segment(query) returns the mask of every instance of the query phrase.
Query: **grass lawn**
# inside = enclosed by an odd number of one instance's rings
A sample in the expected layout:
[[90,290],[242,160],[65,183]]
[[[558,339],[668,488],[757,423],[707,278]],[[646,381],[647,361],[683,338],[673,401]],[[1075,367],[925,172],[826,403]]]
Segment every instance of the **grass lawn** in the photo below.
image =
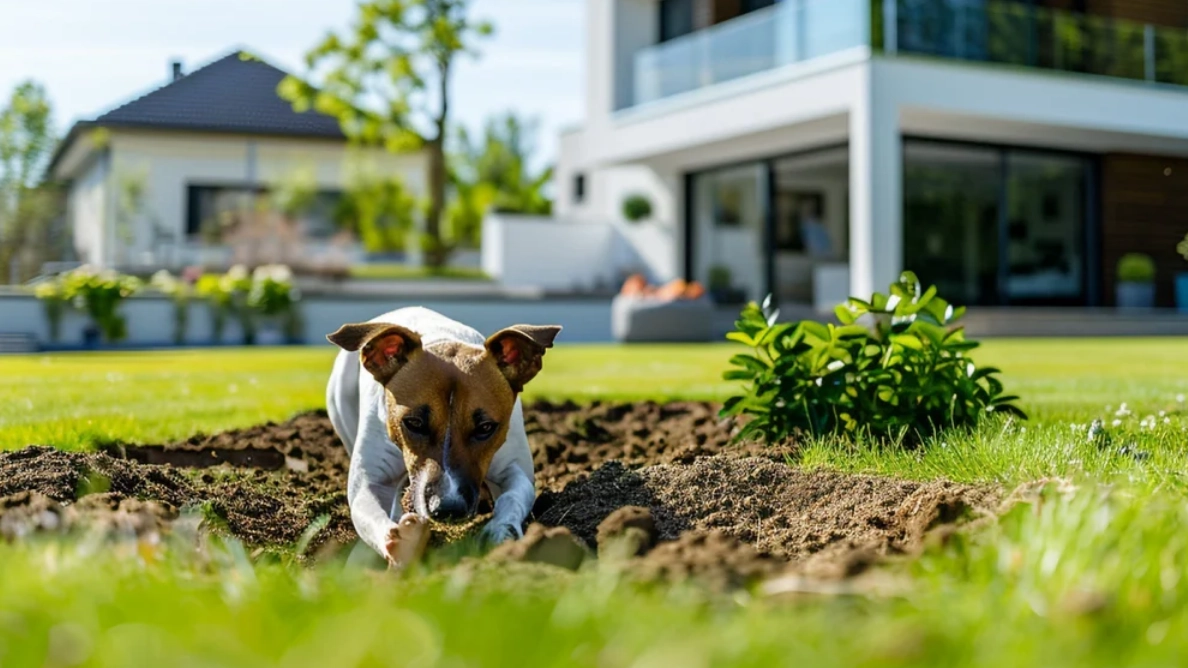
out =
[[437,268],[419,267],[401,264],[373,263],[354,265],[350,267],[350,276],[357,279],[405,281],[412,280],[460,280],[483,281],[490,279],[481,269],[460,267],[447,267]]
[[[919,560],[887,569],[909,585],[895,597],[832,597],[779,603],[743,595],[720,601],[687,589],[640,589],[596,570],[536,584],[507,574],[469,579],[456,575],[406,581],[329,568],[308,570],[284,564],[253,564],[238,546],[214,544],[196,554],[166,546],[129,546],[122,552],[85,541],[47,541],[0,546],[0,665],[566,665],[616,666],[803,665],[1177,665],[1188,650],[1188,458],[1188,341],[1162,340],[1006,340],[987,343],[976,358],[1002,368],[1008,391],[1022,395],[1030,422],[990,426],[973,435],[938,439],[921,453],[888,453],[867,444],[813,443],[804,451],[804,465],[914,477],[1017,484],[1045,477],[1063,477],[1037,506],[1021,506],[984,532],[936,547]],[[159,441],[272,419],[320,406],[332,352],[328,348],[0,357],[0,448],[40,443],[75,449],[108,440]],[[593,399],[724,398],[732,388],[718,379],[733,346],[674,347],[561,346],[547,354],[544,371],[530,386],[530,397]],[[1095,418],[1105,418],[1115,442],[1147,455],[1141,460],[1086,443],[1085,428]]]

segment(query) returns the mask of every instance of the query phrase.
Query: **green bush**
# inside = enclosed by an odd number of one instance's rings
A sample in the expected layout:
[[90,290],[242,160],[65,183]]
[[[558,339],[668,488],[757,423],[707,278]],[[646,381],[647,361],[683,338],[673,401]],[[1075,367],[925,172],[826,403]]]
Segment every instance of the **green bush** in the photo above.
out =
[[174,307],[173,311],[174,323],[173,341],[177,346],[184,343],[189,320],[189,304],[192,293],[191,287],[187,281],[174,276],[167,270],[160,270],[151,277],[150,284],[160,292],[171,299]]
[[104,340],[108,342],[117,342],[127,337],[127,326],[125,317],[118,311],[123,300],[140,290],[142,281],[132,276],[119,274],[111,270],[98,271],[88,266],[84,266],[60,276],[60,296],[73,302],[74,306],[87,314],[98,329]]
[[623,215],[628,221],[637,222],[646,219],[652,215],[652,205],[650,200],[646,197],[642,195],[636,194],[627,197],[623,202]]
[[1150,256],[1139,253],[1130,253],[1123,256],[1118,262],[1118,278],[1119,282],[1138,283],[1150,283],[1154,281],[1156,271],[1154,263]]
[[[743,394],[729,398],[721,411],[723,416],[749,416],[736,438],[757,438],[774,443],[793,437],[841,434],[895,438],[911,445],[944,428],[969,428],[991,413],[1027,418],[1014,403],[1018,397],[1005,395],[996,368],[978,368],[966,354],[980,344],[965,338],[962,328],[953,325],[965,312],[936,296],[936,288],[922,289],[914,274],[905,271],[887,295],[875,293],[869,302],[852,298],[835,309],[842,326],[811,321],[778,324],[769,299],[762,307],[752,302],[744,310],[728,338],[753,348],[754,353],[734,355],[725,379],[745,382]],[[871,328],[857,323],[864,317],[874,321]]]

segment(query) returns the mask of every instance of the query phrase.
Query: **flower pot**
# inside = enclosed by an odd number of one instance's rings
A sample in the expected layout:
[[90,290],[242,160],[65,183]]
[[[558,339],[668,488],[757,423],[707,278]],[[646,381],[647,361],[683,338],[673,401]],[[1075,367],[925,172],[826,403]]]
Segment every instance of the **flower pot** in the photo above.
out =
[[1116,298],[1118,307],[1124,309],[1150,309],[1154,307],[1155,297],[1155,287],[1153,283],[1143,283],[1119,282],[1116,286]]
[[1177,308],[1180,313],[1188,313],[1188,272],[1177,274],[1175,281],[1175,291]]

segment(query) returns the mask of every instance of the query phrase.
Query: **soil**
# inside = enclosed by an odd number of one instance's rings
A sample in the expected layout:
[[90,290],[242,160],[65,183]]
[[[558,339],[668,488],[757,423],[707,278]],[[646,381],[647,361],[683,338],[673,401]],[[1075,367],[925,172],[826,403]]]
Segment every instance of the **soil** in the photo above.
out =
[[[536,462],[539,496],[523,539],[491,550],[483,562],[517,568],[538,563],[573,571],[594,559],[643,580],[678,581],[694,578],[716,588],[734,588],[789,571],[817,579],[846,579],[891,556],[916,554],[934,529],[949,530],[976,517],[990,515],[1001,497],[998,490],[938,482],[925,483],[801,469],[787,463],[794,449],[730,443],[735,424],[717,417],[718,406],[706,403],[598,403],[590,405],[539,402],[526,407],[526,423]],[[272,423],[166,445],[111,445],[96,453],[72,453],[36,446],[0,454],[0,539],[18,539],[35,532],[88,530],[126,537],[163,532],[180,516],[196,514],[215,530],[231,534],[258,551],[291,549],[318,517],[327,524],[312,537],[308,554],[355,542],[345,495],[348,459],[324,412],[311,412],[281,424]],[[480,518],[460,524],[433,527],[434,546],[473,536],[483,524]]]

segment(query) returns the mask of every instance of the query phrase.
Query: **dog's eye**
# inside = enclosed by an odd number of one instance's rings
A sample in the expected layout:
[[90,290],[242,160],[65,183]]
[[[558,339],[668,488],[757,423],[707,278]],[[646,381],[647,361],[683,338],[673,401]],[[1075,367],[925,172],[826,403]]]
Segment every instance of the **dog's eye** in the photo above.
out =
[[421,435],[425,434],[425,421],[418,417],[410,417],[403,418],[403,423],[406,429],[413,433]]
[[497,425],[495,422],[484,422],[477,425],[473,433],[473,439],[480,441],[484,441],[490,438],[495,432]]

